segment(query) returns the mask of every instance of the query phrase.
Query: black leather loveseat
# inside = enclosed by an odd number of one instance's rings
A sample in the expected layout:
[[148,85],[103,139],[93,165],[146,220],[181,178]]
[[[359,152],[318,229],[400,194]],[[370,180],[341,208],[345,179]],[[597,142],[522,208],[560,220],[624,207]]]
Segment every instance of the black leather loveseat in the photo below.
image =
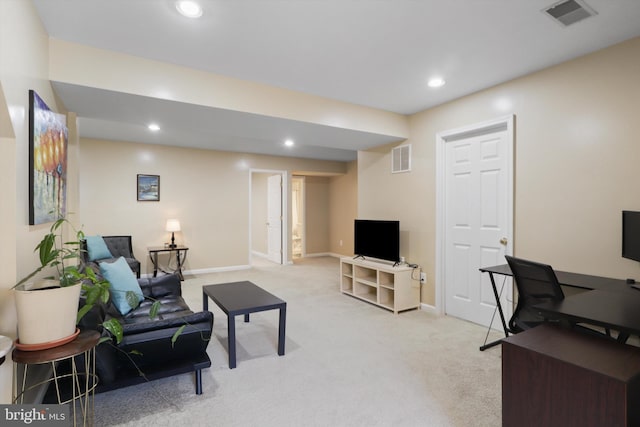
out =
[[[123,387],[182,373],[195,372],[196,394],[202,394],[201,370],[212,365],[206,350],[212,333],[213,315],[210,311],[193,312],[187,305],[181,296],[181,283],[177,275],[172,274],[146,279],[137,279],[145,297],[138,307],[123,316],[111,302],[94,306],[90,312],[84,316],[80,323],[80,328],[98,330],[105,338],[111,335],[99,325],[112,317],[117,317],[123,326],[124,338],[120,344],[116,345],[114,340],[101,343],[96,350],[96,372],[100,380],[96,391],[101,392]],[[155,300],[162,302],[155,318],[151,319],[148,314]],[[175,332],[184,325],[184,329],[172,345],[171,339]]]

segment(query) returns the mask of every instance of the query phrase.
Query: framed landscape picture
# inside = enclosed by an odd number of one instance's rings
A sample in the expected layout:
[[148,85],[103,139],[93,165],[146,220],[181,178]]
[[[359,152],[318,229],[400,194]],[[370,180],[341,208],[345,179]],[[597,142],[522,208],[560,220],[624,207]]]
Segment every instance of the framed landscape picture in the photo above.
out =
[[137,174],[137,201],[160,201],[160,175],[153,175]]
[[52,111],[34,90],[29,90],[29,224],[33,225],[51,222],[66,214],[67,156],[68,134],[65,116]]

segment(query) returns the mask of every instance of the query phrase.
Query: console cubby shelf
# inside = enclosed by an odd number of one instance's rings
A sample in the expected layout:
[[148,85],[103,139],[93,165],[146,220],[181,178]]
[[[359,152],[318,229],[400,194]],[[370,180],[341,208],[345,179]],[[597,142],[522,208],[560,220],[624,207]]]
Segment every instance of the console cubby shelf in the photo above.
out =
[[419,280],[413,278],[413,268],[405,266],[394,266],[387,264],[365,260],[343,257],[340,261],[340,288],[342,293],[365,301],[397,313],[406,310],[420,307],[420,285]]

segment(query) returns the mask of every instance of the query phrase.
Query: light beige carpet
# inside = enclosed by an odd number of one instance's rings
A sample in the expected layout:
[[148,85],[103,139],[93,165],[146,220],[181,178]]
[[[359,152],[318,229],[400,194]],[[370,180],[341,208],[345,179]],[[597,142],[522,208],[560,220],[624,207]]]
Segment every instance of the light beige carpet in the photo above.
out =
[[250,324],[237,319],[237,369],[228,369],[226,315],[211,301],[209,307],[214,313],[214,337],[208,348],[213,366],[203,372],[203,395],[195,395],[193,375],[183,375],[98,395],[95,399],[96,425],[183,426],[501,426],[501,350],[499,346],[483,352],[477,350],[485,338],[486,328],[453,318],[417,310],[396,314],[341,294],[339,290],[339,262],[334,257],[305,258],[289,266],[263,265],[248,270],[219,273],[187,278],[183,285],[185,299],[195,311],[202,308],[202,284],[249,280],[287,301],[286,355],[277,356],[277,332],[278,312],[274,310],[252,314]]

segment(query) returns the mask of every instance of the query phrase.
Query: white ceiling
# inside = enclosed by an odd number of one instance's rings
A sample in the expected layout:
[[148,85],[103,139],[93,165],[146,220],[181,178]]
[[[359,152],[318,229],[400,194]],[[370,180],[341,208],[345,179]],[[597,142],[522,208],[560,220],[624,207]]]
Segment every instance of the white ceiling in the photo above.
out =
[[[205,12],[201,18],[193,21],[177,14],[172,0],[33,0],[50,37],[129,54],[403,114],[411,114],[640,35],[640,0],[585,0],[599,14],[566,28],[541,12],[556,1],[552,0],[200,0]],[[81,136],[247,152],[352,161],[356,150],[392,142],[392,137],[334,128],[131,95],[66,84],[55,84],[55,89],[67,108],[79,114]],[[150,136],[139,124],[163,116],[163,130]],[[426,87],[427,78],[436,75],[444,77],[448,84],[437,90]],[[282,139],[292,136],[298,144],[292,149],[283,149]]]

